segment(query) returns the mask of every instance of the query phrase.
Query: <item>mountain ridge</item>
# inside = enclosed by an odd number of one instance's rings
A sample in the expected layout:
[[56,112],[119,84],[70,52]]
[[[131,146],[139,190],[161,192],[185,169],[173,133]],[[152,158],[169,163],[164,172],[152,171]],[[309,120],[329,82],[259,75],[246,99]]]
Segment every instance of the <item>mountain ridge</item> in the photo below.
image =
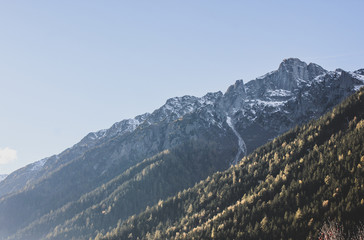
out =
[[363,178],[364,150],[364,87],[324,116],[307,124],[295,128],[261,147],[235,165],[224,171],[218,172],[170,198],[146,209],[138,215],[130,217],[104,234],[99,234],[95,239],[113,240],[118,239],[272,239],[318,239],[322,227],[327,218],[342,222],[351,231],[356,231],[355,226],[363,220],[364,206]]
[[[188,113],[195,110],[196,106],[192,106],[191,99],[203,105],[205,103],[213,104],[216,99],[223,96],[228,96],[227,98],[235,98],[227,95],[235,94],[242,98],[241,93],[248,95],[250,99],[264,97],[260,94],[254,93],[253,85],[261,87],[263,84],[274,89],[281,89],[280,96],[290,93],[285,91],[293,91],[302,81],[306,82],[308,81],[312,82],[315,78],[320,76],[329,72],[318,65],[314,63],[307,64],[297,58],[289,58],[283,60],[278,69],[248,82],[244,84],[243,80],[238,80],[228,88],[224,95],[220,91],[212,93],[208,93],[200,98],[188,95],[168,99],[165,104],[155,111],[160,111],[162,114],[157,117],[151,117],[152,113],[145,113],[134,118],[122,120],[113,124],[109,129],[105,129],[89,133],[76,144],[57,155],[51,156],[30,164],[20,169],[28,168],[26,169],[32,171],[40,170],[48,161],[52,162],[57,162],[62,155],[74,148],[85,147],[88,149],[100,144],[98,141],[106,137],[108,139],[125,133],[134,131],[136,127],[143,123],[148,119],[149,124],[161,120],[165,117],[172,115],[173,120]],[[341,69],[338,69],[330,74],[340,73],[347,77],[353,77],[359,79],[364,82],[364,70],[360,69],[353,72],[346,72]],[[226,106],[234,114],[236,110],[242,107],[240,99],[232,102],[233,106]],[[187,107],[179,109],[178,103],[184,101],[190,101],[190,106],[189,110]],[[363,84],[357,82],[356,91]],[[169,114],[171,109],[178,109],[180,110]],[[2,190],[0,185],[0,196],[6,194]],[[83,154],[86,150],[81,150],[79,155]],[[21,186],[13,190],[7,192],[19,190]],[[278,82],[270,82],[272,78]],[[271,102],[273,103],[280,104],[280,102]],[[260,80],[264,80],[262,84]],[[264,104],[264,100],[260,102]],[[279,95],[279,92],[274,92]],[[12,174],[9,174],[11,179]]]
[[[342,70],[327,71],[315,64],[307,64],[297,59],[287,59],[281,63],[279,69],[249,82],[245,84],[242,80],[238,80],[223,94],[222,92],[208,93],[202,97],[185,96],[168,99],[165,104],[151,113],[142,114],[133,119],[124,120],[114,124],[110,129],[90,133],[72,147],[59,154],[24,168],[20,174],[16,172],[0,183],[0,227],[0,233],[7,236],[30,226],[46,215],[63,208],[69,203],[77,201],[90,192],[101,187],[142,161],[166,150],[173,150],[186,143],[199,140],[221,145],[219,159],[211,169],[218,171],[225,169],[242,157],[280,134],[296,125],[320,116],[364,84],[363,71],[347,72]],[[220,154],[228,149],[232,158],[226,159]],[[12,179],[20,180],[11,186]],[[171,192],[184,189],[180,186]],[[9,223],[9,216],[19,216],[19,218],[12,217]],[[29,172],[37,174],[28,177]],[[203,174],[209,173],[201,168]],[[183,188],[190,187],[190,182]],[[147,201],[158,201],[154,198]],[[24,199],[33,199],[25,202]]]

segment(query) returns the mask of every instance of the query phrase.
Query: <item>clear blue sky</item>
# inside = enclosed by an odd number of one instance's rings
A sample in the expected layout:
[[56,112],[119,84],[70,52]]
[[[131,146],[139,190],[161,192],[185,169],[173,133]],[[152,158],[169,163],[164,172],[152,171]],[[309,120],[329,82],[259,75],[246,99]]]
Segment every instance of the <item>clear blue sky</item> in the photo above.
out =
[[146,112],[150,112],[165,103],[167,98],[185,95],[201,96],[208,92],[224,90],[237,79],[248,81],[275,69],[284,58],[297,57],[306,62],[315,62],[329,70],[333,70],[339,67],[349,71],[364,68],[364,13],[364,1],[239,1],[235,0],[227,1],[200,0],[172,1],[21,1],[5,0],[0,3],[0,173],[8,173],[29,163],[60,152],[76,143],[89,132],[110,127],[115,122]]

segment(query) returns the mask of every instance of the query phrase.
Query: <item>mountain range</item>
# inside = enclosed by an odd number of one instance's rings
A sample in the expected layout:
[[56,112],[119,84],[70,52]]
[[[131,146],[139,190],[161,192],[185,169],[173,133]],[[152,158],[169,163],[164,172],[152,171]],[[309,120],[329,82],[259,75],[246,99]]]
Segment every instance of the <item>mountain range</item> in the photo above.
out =
[[217,171],[223,171],[236,164],[245,156],[272,139],[298,125],[319,117],[364,85],[364,69],[349,72],[339,69],[330,72],[315,64],[307,64],[296,58],[290,58],[283,61],[276,70],[244,84],[243,80],[238,80],[224,92],[207,93],[204,97],[185,96],[168,99],[163,106],[151,113],[145,113],[134,118],[120,121],[108,129],[90,133],[78,143],[61,153],[26,166],[8,175],[0,184],[0,239],[49,239],[86,238],[105,233],[133,215],[170,197],[204,179]]
[[[325,239],[331,240],[344,239],[363,239],[364,235],[362,223],[364,214],[364,167],[364,87],[358,92],[351,96],[328,113],[316,120],[290,130],[281,136],[259,148],[227,170],[216,173],[201,181],[191,188],[181,191],[177,194],[148,208],[138,215],[130,217],[105,234],[99,234],[95,240],[138,239]],[[329,227],[325,227],[326,220],[330,220]]]

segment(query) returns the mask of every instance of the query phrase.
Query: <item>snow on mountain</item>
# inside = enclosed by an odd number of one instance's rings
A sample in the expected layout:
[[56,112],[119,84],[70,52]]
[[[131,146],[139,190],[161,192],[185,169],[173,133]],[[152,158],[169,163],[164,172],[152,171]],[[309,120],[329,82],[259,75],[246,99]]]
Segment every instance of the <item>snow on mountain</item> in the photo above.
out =
[[361,69],[353,72],[349,72],[350,75],[354,78],[362,82],[360,82],[354,86],[354,91],[358,91],[360,88],[364,86],[364,69]]
[[133,119],[129,119],[123,120],[114,124],[108,129],[99,130],[99,131],[90,133],[84,138],[79,142],[82,144],[92,144],[92,142],[97,141],[104,138],[110,138],[115,136],[120,135],[134,131],[140,124],[144,122],[146,118],[151,114],[148,113],[144,113],[146,114],[139,115]]
[[267,97],[288,97],[292,96],[292,92],[287,90],[281,89],[278,89],[274,90],[267,90]]
[[49,158],[44,158],[44,159],[37,161],[31,164],[31,171],[36,171],[41,169],[44,165],[48,159]]
[[238,162],[242,154],[245,155],[247,154],[247,150],[246,145],[243,139],[238,132],[237,132],[231,119],[228,115],[226,121],[226,122],[238,139],[238,147],[239,145],[238,151],[234,160],[232,163],[234,165],[236,165]]
[[[239,143],[244,142],[245,150],[240,149],[242,154],[248,153],[266,141],[261,139],[270,139],[295,125],[312,118],[319,116],[346,96],[364,85],[364,68],[350,73],[339,69],[328,71],[313,63],[308,64],[296,58],[284,59],[277,69],[244,84],[243,80],[238,80],[224,92],[207,93],[204,97],[186,96],[169,98],[165,104],[151,113],[147,113],[115,123],[108,129],[92,132],[87,135],[78,143],[61,153],[29,165],[10,174],[6,181],[2,181],[0,185],[0,196],[19,189],[40,177],[46,172],[81,156],[89,150],[106,142],[116,137],[125,136],[134,132],[140,127],[145,127],[163,122],[170,123],[189,115],[194,114],[203,120],[209,126],[215,126],[225,132],[229,131],[239,135],[237,145],[243,146]],[[233,129],[229,123],[234,123]],[[198,127],[196,122],[194,127]]]
[[4,180],[8,175],[6,174],[0,174],[0,182]]
[[[223,95],[222,92],[208,93],[202,97],[189,96],[175,97],[168,99],[165,104],[152,113],[146,113],[138,116],[132,119],[123,120],[112,125],[111,128],[90,133],[77,144],[72,147],[86,146],[90,148],[108,140],[114,137],[133,132],[138,126],[154,124],[163,121],[173,121],[193,112],[197,112],[207,120],[210,124],[218,126],[220,129],[226,122],[227,116],[232,116],[232,122],[237,121],[233,116],[240,111],[239,118],[244,118],[245,125],[249,126],[264,118],[278,112],[285,116],[285,120],[288,121],[293,118],[298,118],[304,115],[291,109],[292,104],[297,104],[301,100],[302,108],[306,108],[316,96],[318,89],[327,88],[332,88],[331,84],[337,83],[343,88],[345,84],[352,87],[352,92],[364,85],[364,70],[358,70],[354,72],[346,72],[341,69],[333,71],[328,71],[316,64],[312,63],[308,64],[296,58],[284,59],[279,68],[244,84],[243,80],[237,80],[235,84],[230,86]],[[33,169],[39,169],[44,165],[43,161],[42,164],[38,163]]]
[[153,112],[146,120],[150,124],[156,123],[162,121],[172,121],[176,120],[185,115],[204,108],[209,106],[213,106],[218,98],[222,96],[222,92],[218,92],[214,93],[208,93],[201,98],[193,96],[186,95],[182,97],[176,97],[168,99],[164,105],[158,109]]

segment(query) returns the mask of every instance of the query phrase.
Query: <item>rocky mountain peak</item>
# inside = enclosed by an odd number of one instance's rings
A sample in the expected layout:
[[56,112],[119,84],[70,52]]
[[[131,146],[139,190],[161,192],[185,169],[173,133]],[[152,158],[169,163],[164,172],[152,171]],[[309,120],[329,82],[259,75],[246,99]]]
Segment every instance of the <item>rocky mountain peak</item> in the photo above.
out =
[[175,97],[171,98],[166,101],[166,105],[173,107],[177,107],[187,102],[191,103],[195,101],[196,101],[197,97],[186,95],[185,96],[179,97]]
[[280,65],[277,72],[277,75],[275,84],[278,89],[291,90],[297,88],[300,82],[306,82],[310,79],[309,78],[307,67],[307,64],[296,58],[292,58],[288,59],[285,59]]
[[307,67],[307,64],[303,61],[299,60],[301,59],[295,58],[286,58],[288,59],[283,59],[283,60],[280,65],[279,68],[280,69],[288,66],[289,67],[298,67],[296,66],[303,67]]
[[222,97],[223,95],[221,91],[217,91],[219,92],[210,92],[205,95],[201,98],[201,102],[204,104],[209,105],[213,105],[216,101],[217,99]]
[[245,93],[245,89],[244,82],[241,78],[240,80],[236,80],[235,84],[231,85],[227,90],[225,94],[226,95],[228,95],[234,93]]
[[245,101],[246,95],[245,86],[243,80],[237,80],[234,85],[231,85],[227,90],[224,95],[224,98],[222,102],[222,107],[229,113],[235,113],[238,109],[242,109],[243,106]]
[[247,94],[249,98],[257,98],[262,99],[268,92],[281,90],[291,92],[313,81],[317,77],[328,72],[317,64],[311,63],[307,65],[306,63],[297,58],[290,58],[288,59],[284,59],[277,70],[270,72],[247,83],[245,87]]
[[328,72],[328,71],[323,68],[320,66],[314,63],[309,63],[311,64],[308,64],[307,68],[310,81],[311,80],[312,80],[316,77],[320,75],[322,75]]
[[363,87],[364,79],[363,75],[355,73],[356,72],[347,72],[343,70],[342,69],[339,79],[339,84],[340,88],[345,89],[349,89],[353,88],[351,87],[356,85],[355,90],[359,90],[359,89],[362,85]]
[[308,65],[304,62],[296,58],[291,58],[283,60],[275,74],[274,84],[277,89],[282,89],[291,91],[308,82],[312,81],[314,78],[327,72],[327,71],[317,64],[311,63]]
[[360,69],[353,72],[356,74],[363,75],[364,75],[364,69]]

